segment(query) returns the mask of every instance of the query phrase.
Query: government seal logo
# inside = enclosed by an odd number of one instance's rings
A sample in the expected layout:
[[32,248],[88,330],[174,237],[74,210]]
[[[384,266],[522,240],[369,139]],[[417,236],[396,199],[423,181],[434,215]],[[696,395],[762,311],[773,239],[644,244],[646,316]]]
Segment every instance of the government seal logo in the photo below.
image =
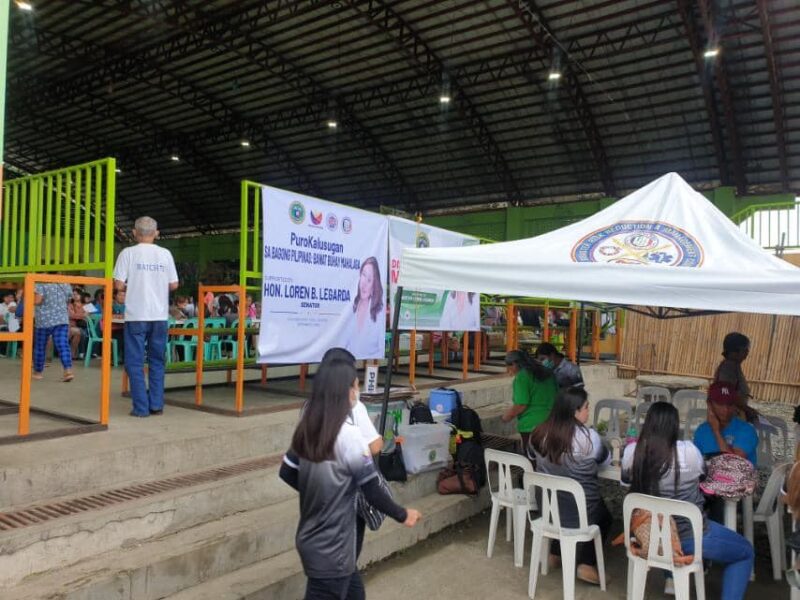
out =
[[299,225],[303,223],[305,219],[305,207],[301,202],[297,201],[293,201],[290,205],[289,210],[289,215],[292,222]]
[[576,262],[599,262],[644,265],[657,264],[684,267],[699,267],[703,262],[704,257],[702,247],[694,237],[679,228],[664,222],[630,221],[622,221],[595,231],[585,236],[572,248],[572,260]]
[[352,220],[348,217],[344,217],[341,221],[342,230],[345,234],[349,234],[352,232],[353,226]]

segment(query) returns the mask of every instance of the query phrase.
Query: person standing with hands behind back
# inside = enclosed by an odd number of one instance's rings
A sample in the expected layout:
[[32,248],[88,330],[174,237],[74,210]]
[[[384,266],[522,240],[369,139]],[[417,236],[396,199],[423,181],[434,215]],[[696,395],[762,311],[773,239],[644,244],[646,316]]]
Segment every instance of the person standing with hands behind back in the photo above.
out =
[[308,581],[304,599],[361,600],[366,597],[356,562],[356,491],[360,488],[369,503],[383,513],[408,527],[413,527],[421,517],[418,511],[398,506],[378,483],[378,474],[369,449],[352,417],[351,410],[356,404],[359,393],[357,371],[350,360],[333,359],[314,378],[311,398],[305,406],[280,470],[280,478],[299,492],[300,518],[296,535],[296,544]]
[[[168,328],[169,306],[169,293],[178,288],[178,277],[173,258],[170,252],[154,243],[159,234],[155,220],[145,216],[136,220],[133,232],[137,245],[124,249],[119,255],[114,271],[114,289],[126,290],[124,335],[125,367],[129,378],[133,408],[130,416],[141,417],[163,414],[165,356]],[[147,351],[149,371],[149,391],[144,376],[144,357]]]

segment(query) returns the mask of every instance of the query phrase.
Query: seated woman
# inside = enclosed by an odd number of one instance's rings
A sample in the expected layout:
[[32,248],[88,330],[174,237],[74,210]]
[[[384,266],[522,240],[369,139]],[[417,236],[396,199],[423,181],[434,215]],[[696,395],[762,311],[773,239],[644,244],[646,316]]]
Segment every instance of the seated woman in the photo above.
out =
[[[588,523],[599,525],[604,541],[607,537],[613,519],[601,496],[597,474],[599,465],[608,461],[610,457],[608,450],[604,447],[596,431],[586,427],[589,416],[589,405],[585,389],[572,387],[559,393],[548,419],[534,430],[530,439],[531,456],[535,456],[537,472],[569,478],[580,482],[586,496]],[[600,579],[596,566],[597,562],[593,543],[579,543],[577,547],[576,572],[578,579],[594,584],[600,584]],[[559,498],[559,510],[562,527],[578,527],[578,514],[575,501]],[[552,544],[553,555],[560,553],[557,544]],[[556,558],[550,557],[551,562],[555,562]]]
[[[705,474],[705,465],[700,450],[689,441],[678,441],[680,425],[678,411],[674,406],[665,402],[655,402],[649,410],[637,442],[627,446],[622,458],[622,480],[630,483],[632,492],[691,502],[703,510],[704,498],[699,488],[700,478]],[[739,600],[744,598],[752,569],[754,557],[753,547],[744,537],[718,523],[703,518],[702,558],[724,565],[722,592],[721,597],[725,600]],[[679,517],[676,521],[684,554],[694,554],[694,543],[689,522]]]

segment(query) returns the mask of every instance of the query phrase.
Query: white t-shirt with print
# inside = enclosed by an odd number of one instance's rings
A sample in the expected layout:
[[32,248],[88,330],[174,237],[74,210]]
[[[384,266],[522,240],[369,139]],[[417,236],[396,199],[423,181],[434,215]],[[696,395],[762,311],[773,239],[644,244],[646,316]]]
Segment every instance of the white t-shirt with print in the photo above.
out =
[[125,306],[125,321],[167,321],[169,316],[169,284],[178,282],[178,277],[173,258],[168,250],[153,244],[140,244],[124,249],[119,255],[114,271],[114,279],[127,283],[127,290]]
[[358,428],[364,441],[369,444],[381,437],[369,416],[366,406],[359,400],[352,409],[352,414],[355,426]]

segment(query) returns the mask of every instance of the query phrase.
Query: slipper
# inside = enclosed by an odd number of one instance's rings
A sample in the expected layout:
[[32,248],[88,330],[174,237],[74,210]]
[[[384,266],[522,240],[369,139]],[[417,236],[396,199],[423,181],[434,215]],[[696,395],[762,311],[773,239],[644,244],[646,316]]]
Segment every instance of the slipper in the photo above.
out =
[[37,380],[42,380],[43,378],[43,373],[39,372],[34,372],[32,375],[32,379]]
[[62,378],[62,382],[71,382],[74,378],[74,374],[71,372],[65,372]]

